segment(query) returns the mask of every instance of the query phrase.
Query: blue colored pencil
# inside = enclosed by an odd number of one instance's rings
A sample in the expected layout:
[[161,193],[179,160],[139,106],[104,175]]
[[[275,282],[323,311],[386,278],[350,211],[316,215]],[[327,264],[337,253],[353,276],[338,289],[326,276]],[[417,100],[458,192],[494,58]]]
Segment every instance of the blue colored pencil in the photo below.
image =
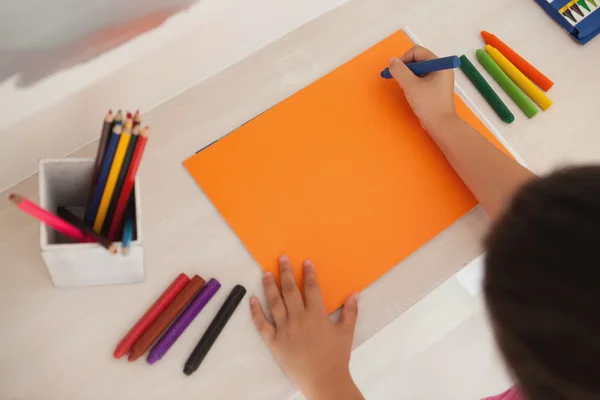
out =
[[93,189],[93,193],[86,211],[84,221],[89,226],[93,226],[101,200],[112,163],[120,137],[122,129],[122,125],[115,125],[109,139],[101,166],[99,172],[95,188]]
[[[459,57],[455,56],[450,56],[441,58],[423,61],[419,62],[415,62],[406,64],[406,65],[414,74],[419,75],[425,74],[429,73],[448,69],[452,69],[460,67],[461,63]],[[389,68],[387,68],[381,72],[381,77],[387,79],[394,79],[390,72]]]
[[122,240],[122,253],[124,254],[128,254],[133,235],[133,219],[131,218],[127,218],[124,223],[124,225],[122,237],[121,242]]

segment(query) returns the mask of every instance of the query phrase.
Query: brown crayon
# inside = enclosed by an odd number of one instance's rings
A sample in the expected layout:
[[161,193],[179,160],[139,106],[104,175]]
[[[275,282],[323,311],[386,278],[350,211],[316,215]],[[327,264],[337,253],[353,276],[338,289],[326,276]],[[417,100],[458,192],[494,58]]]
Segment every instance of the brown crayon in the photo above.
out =
[[136,342],[132,347],[127,361],[133,362],[145,353],[177,317],[180,313],[188,304],[200,291],[206,281],[196,274],[187,284],[183,289],[172,301]]

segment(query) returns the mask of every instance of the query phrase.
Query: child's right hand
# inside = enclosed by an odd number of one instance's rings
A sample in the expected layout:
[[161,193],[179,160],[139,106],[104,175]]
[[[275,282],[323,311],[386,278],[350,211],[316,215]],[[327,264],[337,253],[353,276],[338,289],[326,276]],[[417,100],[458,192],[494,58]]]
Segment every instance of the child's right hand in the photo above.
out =
[[400,59],[396,58],[391,59],[389,64],[390,72],[404,92],[405,97],[424,128],[430,133],[449,118],[456,118],[454,103],[454,74],[452,70],[447,70],[431,73],[420,77],[412,73],[405,64],[408,63],[428,60],[437,58],[437,56],[429,50],[421,46],[416,45],[405,53]]

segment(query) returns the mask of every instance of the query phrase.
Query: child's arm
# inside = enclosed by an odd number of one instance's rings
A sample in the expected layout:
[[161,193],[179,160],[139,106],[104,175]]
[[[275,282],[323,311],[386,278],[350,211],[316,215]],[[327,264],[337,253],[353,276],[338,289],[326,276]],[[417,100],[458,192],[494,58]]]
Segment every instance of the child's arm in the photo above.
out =
[[431,51],[420,46],[415,46],[399,59],[391,59],[390,64],[390,71],[404,92],[405,97],[425,128],[444,154],[451,165],[491,217],[495,220],[508,204],[515,191],[526,182],[534,178],[532,173],[491,144],[470,126],[458,117],[454,108],[454,73],[450,70],[432,73],[420,78],[415,75],[403,64],[437,58]]
[[303,266],[304,276],[304,300],[295,281],[288,257],[282,256],[279,261],[281,281],[281,292],[272,273],[265,273],[263,283],[268,305],[272,314],[273,324],[267,319],[257,298],[253,295],[250,300],[250,307],[254,323],[262,339],[266,343],[285,374],[302,392],[308,400],[365,400],[352,380],[349,370],[349,363],[358,309],[358,295],[353,295],[347,300],[342,311],[339,323],[333,323],[329,318],[324,306],[314,267],[310,261],[305,261]]

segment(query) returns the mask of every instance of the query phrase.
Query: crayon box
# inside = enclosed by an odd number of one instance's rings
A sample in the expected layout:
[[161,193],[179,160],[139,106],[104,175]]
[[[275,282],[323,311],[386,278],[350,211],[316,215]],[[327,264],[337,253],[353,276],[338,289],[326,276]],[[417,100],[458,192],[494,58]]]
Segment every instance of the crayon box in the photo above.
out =
[[559,25],[563,27],[570,36],[579,43],[584,44],[588,42],[600,32],[600,0],[535,0]]

